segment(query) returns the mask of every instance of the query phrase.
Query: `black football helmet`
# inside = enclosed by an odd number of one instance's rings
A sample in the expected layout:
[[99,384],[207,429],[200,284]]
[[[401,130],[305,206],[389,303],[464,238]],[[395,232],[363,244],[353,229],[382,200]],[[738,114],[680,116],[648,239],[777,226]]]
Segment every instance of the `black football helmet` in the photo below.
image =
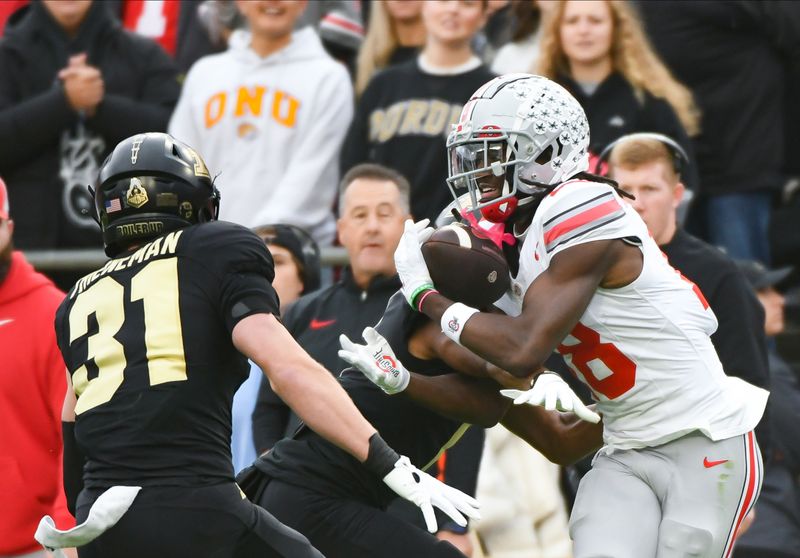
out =
[[193,148],[165,133],[154,132],[134,135],[120,142],[101,165],[97,189],[92,191],[97,215],[102,231],[106,254],[112,257],[128,247],[157,237],[165,233],[192,225],[217,219],[220,196],[204,162]]

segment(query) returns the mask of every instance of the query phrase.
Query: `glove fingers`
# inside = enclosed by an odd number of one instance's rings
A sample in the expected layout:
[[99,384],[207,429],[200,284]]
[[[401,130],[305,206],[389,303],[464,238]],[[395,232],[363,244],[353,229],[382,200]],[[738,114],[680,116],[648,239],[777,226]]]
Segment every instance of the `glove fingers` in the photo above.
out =
[[512,399],[515,399],[526,392],[517,389],[500,389],[500,394],[505,397]]
[[432,504],[428,501],[424,501],[419,506],[423,514],[427,529],[431,533],[436,533],[438,530],[438,526],[434,510]]
[[342,349],[347,350],[345,351],[355,352],[357,346],[344,334],[340,334],[339,338],[339,342]]
[[544,405],[546,410],[551,411],[556,410],[557,400],[557,393],[554,391],[549,391],[545,396],[545,400]]
[[459,490],[444,483],[444,494],[456,507],[460,512],[470,517],[479,518],[480,516],[479,510],[480,506],[478,500]]
[[385,344],[386,342],[385,338],[372,327],[366,327],[363,332],[362,335],[366,341],[370,344]]
[[455,522],[459,525],[463,527],[467,525],[467,521],[466,519],[453,504],[450,500],[443,496],[434,494],[432,497],[432,503]]
[[601,419],[600,415],[596,413],[587,407],[581,402],[576,401],[574,411],[577,416],[583,420],[595,424],[599,423]]
[[414,223],[412,221],[415,231],[419,233],[424,230],[429,225],[430,221],[430,219],[426,218]]
[[574,401],[577,399],[571,391],[571,390],[567,391],[562,391],[558,396],[558,404],[559,410],[566,412],[573,411],[574,407]]
[[369,344],[373,343],[375,339],[375,335],[378,333],[373,328],[368,326],[363,329],[362,335],[363,339]]
[[356,365],[357,358],[355,354],[345,350],[340,350],[336,353],[341,359],[354,366]]
[[433,228],[429,227],[424,229],[418,234],[418,239],[420,244],[424,243],[425,242],[432,236],[435,231]]

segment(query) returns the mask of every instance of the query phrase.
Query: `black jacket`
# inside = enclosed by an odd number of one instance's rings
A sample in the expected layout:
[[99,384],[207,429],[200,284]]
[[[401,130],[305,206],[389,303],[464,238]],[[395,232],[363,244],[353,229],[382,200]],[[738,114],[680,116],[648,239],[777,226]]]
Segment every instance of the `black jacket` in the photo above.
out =
[[[365,327],[374,325],[381,319],[389,299],[401,286],[397,275],[390,278],[380,277],[374,279],[366,290],[362,290],[354,281],[351,271],[347,267],[341,280],[328,287],[302,297],[289,307],[282,320],[288,331],[310,356],[335,375],[350,365],[338,357],[339,343],[339,334],[346,334],[353,342],[362,343],[362,332]],[[299,419],[291,414],[289,409],[274,393],[267,382],[262,380],[256,405],[253,415],[253,433],[256,450],[259,454],[270,448],[280,439],[294,431],[299,424]]]
[[756,386],[769,389],[769,373],[764,325],[764,310],[746,279],[733,260],[720,250],[679,228],[670,242],[659,247],[667,256],[670,264],[699,287],[718,319],[718,330],[710,337],[727,375],[741,378]]
[[[38,1],[13,14],[0,43],[0,173],[8,184],[10,203],[16,223],[15,238],[20,248],[96,246],[100,243],[98,228],[86,211],[91,205],[85,186],[94,183],[98,166],[119,141],[136,133],[165,130],[179,92],[175,64],[155,42],[123,30],[101,1],[93,3],[75,38],[70,39]],[[94,116],[82,119],[69,105],[56,74],[67,65],[70,55],[88,53],[88,63],[99,68],[103,76],[105,95]]]
[[633,88],[621,74],[615,72],[609,75],[590,96],[571,78],[562,76],[557,79],[580,103],[586,113],[590,129],[590,152],[598,156],[606,146],[624,135],[640,132],[653,132],[665,135],[674,140],[686,150],[691,162],[681,177],[688,188],[695,190],[698,184],[697,171],[691,142],[683,126],[669,103],[644,91],[642,101],[637,97]]
[[[670,242],[660,247],[667,257],[671,265],[699,287],[717,317],[718,327],[711,340],[727,375],[737,377],[765,389],[770,389],[770,380],[764,324],[765,316],[763,308],[743,274],[731,258],[721,251],[679,228]],[[756,434],[765,459],[769,452],[771,434],[768,403],[767,411],[756,429]]]
[[782,186],[781,172],[784,159],[784,125],[790,122],[785,118],[785,71],[796,77],[800,71],[800,3],[753,0],[701,1],[643,1],[638,3],[652,43],[675,77],[691,89],[702,114],[701,133],[695,140],[702,191],[711,194],[719,194],[767,189]]
[[448,175],[446,147],[446,140],[452,125],[456,122],[463,106],[477,89],[496,76],[482,65],[460,74],[448,75],[432,75],[420,69],[418,61],[414,59],[385,69],[373,77],[357,104],[355,114],[341,152],[340,165],[343,173],[359,163],[374,162],[393,168],[407,178],[410,184],[411,213],[417,221],[429,217],[433,222],[452,199],[446,180]]

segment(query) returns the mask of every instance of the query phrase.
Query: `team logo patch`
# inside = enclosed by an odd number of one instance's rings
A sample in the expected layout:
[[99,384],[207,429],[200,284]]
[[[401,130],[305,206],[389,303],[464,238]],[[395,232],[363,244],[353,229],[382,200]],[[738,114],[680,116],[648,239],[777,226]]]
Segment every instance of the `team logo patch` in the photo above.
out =
[[148,195],[139,178],[134,177],[130,179],[130,185],[126,195],[126,202],[128,206],[135,208],[139,208],[146,204],[149,200]]
[[399,373],[396,362],[393,358],[388,355],[382,353],[382,351],[378,351],[374,356],[376,364],[380,369],[394,377],[398,377]]
[[460,324],[457,318],[454,317],[448,322],[447,326],[451,333],[456,333],[458,332],[460,328]]

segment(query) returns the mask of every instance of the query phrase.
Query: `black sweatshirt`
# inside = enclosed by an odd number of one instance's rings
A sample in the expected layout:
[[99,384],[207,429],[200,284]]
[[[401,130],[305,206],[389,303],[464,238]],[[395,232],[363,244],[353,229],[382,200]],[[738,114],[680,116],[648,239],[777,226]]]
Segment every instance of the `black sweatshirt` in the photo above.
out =
[[[363,329],[368,326],[373,326],[381,319],[389,299],[401,285],[398,276],[374,278],[366,290],[362,290],[354,281],[350,268],[346,268],[341,280],[328,287],[304,296],[291,305],[282,319],[288,331],[310,356],[335,375],[349,365],[338,357],[339,334],[345,334],[355,342],[360,343]],[[299,423],[299,419],[291,413],[289,408],[274,394],[267,381],[262,380],[256,405],[253,415],[253,434],[256,450],[258,454],[270,448],[280,439],[293,432]]]
[[[740,378],[752,384],[766,389],[770,388],[769,368],[764,327],[765,314],[763,308],[746,279],[733,260],[720,250],[691,235],[682,229],[678,229],[670,242],[660,247],[667,257],[671,265],[699,287],[717,317],[718,327],[711,340],[727,375]],[[766,457],[770,442],[769,420],[762,420],[756,430],[760,446]]]
[[[75,37],[70,39],[38,1],[14,13],[0,42],[0,174],[6,181],[16,223],[15,240],[20,248],[39,248],[97,246],[100,242],[99,228],[85,210],[92,205],[85,186],[93,183],[100,163],[119,141],[136,133],[165,130],[180,91],[175,64],[155,42],[122,29],[103,2],[94,2]],[[82,52],[88,53],[87,63],[100,69],[106,92],[94,116],[82,118],[70,107],[57,74],[67,65],[69,57]]]
[[638,3],[651,41],[676,78],[690,88],[702,113],[701,132],[695,141],[702,191],[709,194],[720,194],[777,188],[782,185],[781,171],[784,158],[784,128],[789,122],[785,117],[785,75],[791,75],[795,80],[800,73],[800,2],[725,0],[663,1],[643,1]]
[[496,76],[483,65],[461,74],[451,75],[435,75],[422,72],[416,59],[386,69],[373,77],[357,104],[356,112],[341,153],[341,169],[343,173],[358,163],[376,162],[397,170],[407,178],[411,185],[411,212],[415,219],[430,218],[433,222],[443,208],[453,200],[446,183],[447,171],[446,139],[453,123],[457,121],[463,106],[477,89]]
[[606,146],[624,135],[640,132],[654,132],[668,136],[684,148],[689,156],[690,163],[683,173],[682,179],[688,188],[695,190],[698,185],[697,167],[694,158],[692,144],[683,126],[669,103],[644,92],[641,102],[637,97],[633,88],[620,73],[611,73],[590,96],[571,78],[562,76],[557,79],[581,104],[586,114],[590,129],[590,152],[598,156]]

